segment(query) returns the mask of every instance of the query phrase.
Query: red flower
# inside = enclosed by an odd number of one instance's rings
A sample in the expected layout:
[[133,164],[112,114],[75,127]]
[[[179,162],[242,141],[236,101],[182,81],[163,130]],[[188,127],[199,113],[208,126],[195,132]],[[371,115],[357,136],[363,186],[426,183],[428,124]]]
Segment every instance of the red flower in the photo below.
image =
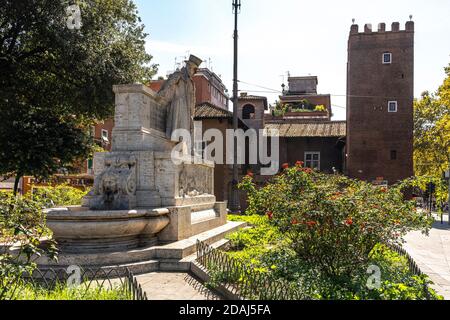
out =
[[307,224],[307,226],[311,228],[317,225],[317,222],[315,221],[309,221],[305,223]]
[[250,171],[248,171],[247,174],[248,177],[253,178],[254,174]]
[[273,213],[271,212],[267,212],[266,214],[269,220],[272,220],[273,218]]
[[282,166],[283,169],[288,169],[289,168],[289,164],[288,163],[284,163]]
[[304,164],[304,162],[302,161],[297,161],[295,165],[298,167],[302,167]]
[[345,222],[346,225],[349,226],[353,225],[353,221],[351,217],[349,218],[347,218]]
[[294,218],[293,220],[292,218],[291,224],[294,225],[298,225],[299,224],[298,220]]
[[379,190],[383,193],[385,193],[389,190],[385,187],[384,187]]
[[302,171],[309,174],[310,173],[311,173],[314,171],[310,168],[302,168],[301,171]]

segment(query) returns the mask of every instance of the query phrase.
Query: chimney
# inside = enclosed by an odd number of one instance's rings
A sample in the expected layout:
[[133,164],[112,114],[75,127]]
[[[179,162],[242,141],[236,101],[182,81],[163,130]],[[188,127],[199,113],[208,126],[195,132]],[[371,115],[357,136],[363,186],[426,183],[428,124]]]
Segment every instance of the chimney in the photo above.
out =
[[364,31],[364,33],[372,33],[372,24],[365,24]]

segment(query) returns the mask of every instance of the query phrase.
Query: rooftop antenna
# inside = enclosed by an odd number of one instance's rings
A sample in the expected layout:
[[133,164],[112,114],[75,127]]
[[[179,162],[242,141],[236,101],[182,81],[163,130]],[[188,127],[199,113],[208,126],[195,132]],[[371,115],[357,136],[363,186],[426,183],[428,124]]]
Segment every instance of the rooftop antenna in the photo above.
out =
[[352,24],[355,24],[355,20],[356,22],[355,18],[352,18]]
[[208,61],[208,69],[211,71],[213,71],[212,64],[212,60],[209,56]]
[[175,57],[174,62],[174,70],[179,70],[180,68],[180,63],[178,61],[178,57]]
[[285,81],[285,75],[280,75],[282,81],[281,88],[282,86],[282,91],[284,94],[285,90],[285,86],[286,88]]
[[413,15],[409,15],[410,21],[412,21]]

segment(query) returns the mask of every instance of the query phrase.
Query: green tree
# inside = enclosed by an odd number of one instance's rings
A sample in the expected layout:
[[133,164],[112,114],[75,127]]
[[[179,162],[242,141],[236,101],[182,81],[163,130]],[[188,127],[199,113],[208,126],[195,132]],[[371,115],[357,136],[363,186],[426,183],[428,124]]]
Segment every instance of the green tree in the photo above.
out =
[[436,95],[424,92],[421,98],[415,102],[414,115],[414,157],[416,175],[435,176],[441,177],[443,172],[448,169],[450,148],[450,104],[447,105]]
[[415,101],[414,110],[414,150],[415,170],[418,175],[434,176],[441,177],[443,172],[448,169],[450,157],[450,66],[446,68],[447,77],[443,84],[435,94],[430,94],[428,91],[423,93],[421,99]]
[[[447,76],[443,84],[434,95],[427,92],[423,93],[421,99],[415,101],[414,108],[414,162],[416,175],[424,177],[430,182],[433,182],[437,187],[437,200],[441,203],[447,200],[448,196],[447,188],[442,178],[443,172],[449,169],[450,163],[450,66],[446,68]],[[421,188],[423,189],[426,184],[422,178]]]
[[[155,74],[157,66],[151,63],[152,57],[145,52],[145,33],[135,6],[131,0],[87,0],[83,1],[45,0],[30,0],[26,1],[0,0],[0,120],[0,174],[11,176],[31,175],[44,177],[54,173],[57,168],[73,161],[78,157],[87,155],[87,127],[96,119],[103,119],[112,115],[114,96],[112,90],[113,84],[145,82]],[[80,8],[81,27],[77,29],[69,17],[68,6],[75,4]]]

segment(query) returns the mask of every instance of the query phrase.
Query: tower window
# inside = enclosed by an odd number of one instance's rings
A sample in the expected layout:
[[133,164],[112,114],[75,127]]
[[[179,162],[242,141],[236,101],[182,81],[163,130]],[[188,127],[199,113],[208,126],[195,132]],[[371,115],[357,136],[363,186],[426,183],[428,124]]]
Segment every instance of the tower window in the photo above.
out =
[[388,104],[388,112],[393,113],[397,112],[398,110],[398,102],[396,101],[389,101]]
[[391,64],[392,62],[392,53],[383,53],[383,64]]
[[242,114],[243,112],[242,118],[245,119],[254,119],[255,117],[255,107],[252,105],[248,104],[244,106],[243,109]]
[[391,154],[390,156],[391,160],[397,160],[397,151],[395,150],[391,150]]

